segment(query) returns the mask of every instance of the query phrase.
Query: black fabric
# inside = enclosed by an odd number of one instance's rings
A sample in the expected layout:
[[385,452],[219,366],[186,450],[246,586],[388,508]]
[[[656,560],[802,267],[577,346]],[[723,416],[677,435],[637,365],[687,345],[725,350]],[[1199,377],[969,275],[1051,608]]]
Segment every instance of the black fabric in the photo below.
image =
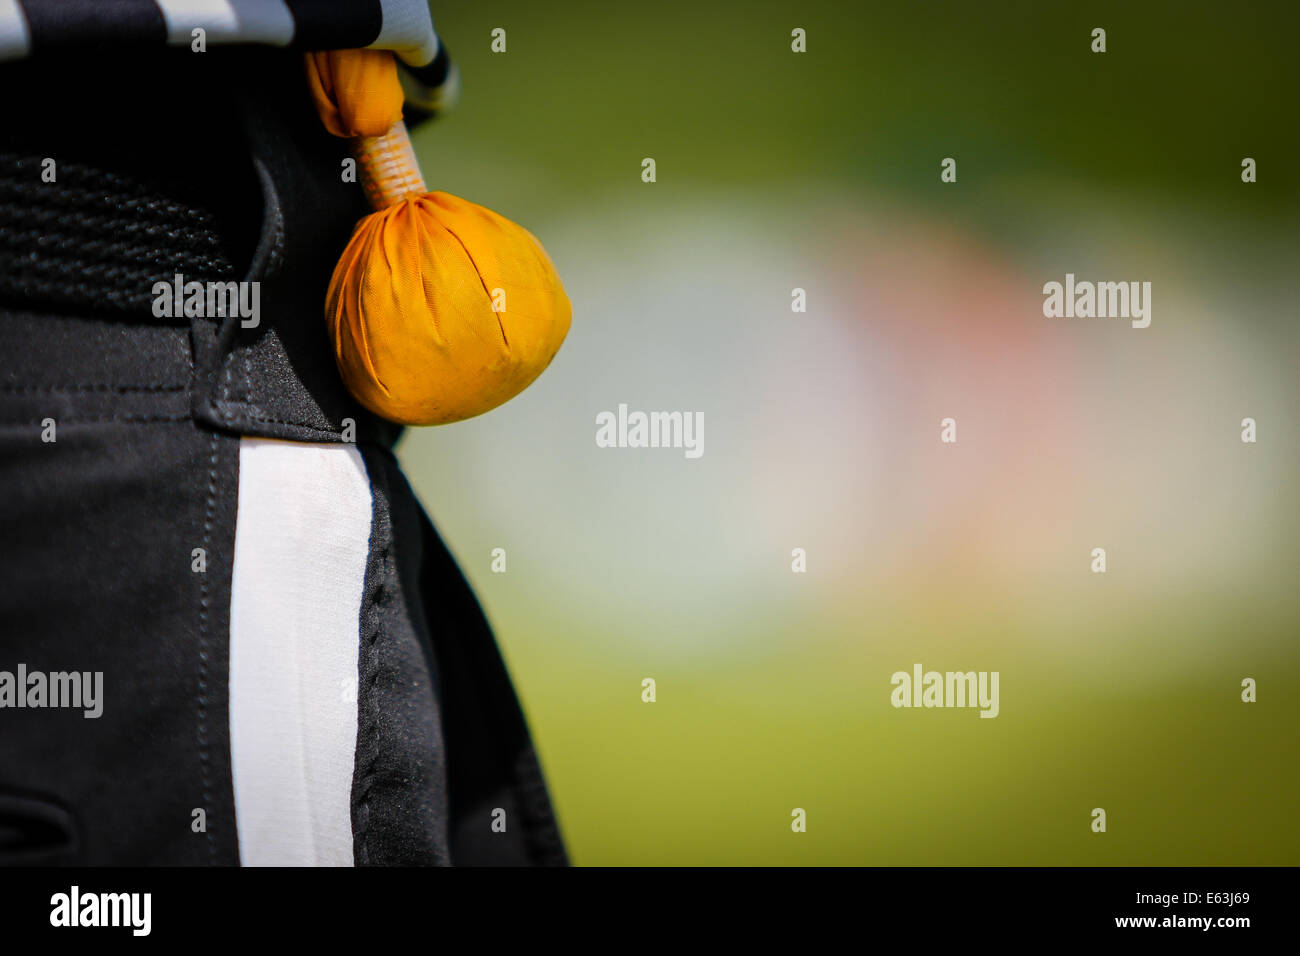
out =
[[335,0],[284,0],[295,20],[294,45],[303,49],[318,50],[368,46],[378,38],[383,24],[382,3],[378,0],[352,0],[346,4]]
[[[414,127],[435,115],[446,105],[449,93],[447,85],[452,73],[452,62],[445,46],[440,46],[435,58],[427,65],[420,67],[413,67],[408,64],[402,64],[406,76],[415,82],[403,82],[406,97],[403,107],[403,119],[409,127]],[[454,96],[454,87],[450,94]]]
[[[362,449],[375,494],[372,547],[363,600],[359,715],[361,727],[354,782],[354,839],[357,863],[410,863],[414,849],[429,846],[438,860],[449,859],[452,864],[563,866],[567,858],[527,727],[487,621],[464,576],[413,494],[390,450],[373,446]],[[418,715],[418,719],[393,720],[391,714]],[[436,710],[424,704],[432,695],[440,702]]]
[[[8,811],[10,834],[29,834],[0,849],[0,863],[232,864],[238,861],[229,766],[226,653],[238,462],[236,437],[197,428],[182,398],[190,374],[188,346],[182,330],[112,325],[91,318],[0,312],[0,670],[103,672],[103,710],[97,719],[69,709],[5,709],[0,712],[0,818]],[[206,570],[192,571],[195,548],[206,552]],[[42,441],[45,420],[54,419],[53,442]],[[68,821],[64,828],[36,825],[50,816]],[[206,830],[193,830],[195,810],[203,811]]]
[[143,320],[153,317],[154,283],[171,283],[177,272],[197,281],[228,280],[238,277],[224,247],[212,212],[177,201],[110,171],[67,161],[56,167],[60,180],[53,184],[42,182],[43,157],[0,151],[0,299],[32,306],[88,312],[109,312]]
[[436,665],[430,653],[422,596],[411,573],[423,566],[422,544],[416,523],[419,508],[389,452],[371,446],[361,448],[372,486],[373,509],[370,551],[362,598],[358,696],[358,742],[353,783],[353,822],[354,856],[358,865],[449,863],[446,757],[436,700]]
[[154,0],[19,0],[29,31],[33,53],[39,55],[48,50],[69,52],[79,47],[113,49],[124,43],[149,42],[161,45],[167,38],[166,21]]
[[[216,100],[190,108],[221,119],[205,146],[181,145],[165,170],[152,152],[135,159],[117,142],[70,141],[57,114],[29,113],[23,122],[0,128],[0,152],[44,156],[43,142],[65,142],[88,170],[119,172],[155,195],[213,213],[221,246],[247,279],[262,282],[261,322],[245,329],[237,316],[168,323],[73,309],[18,290],[0,305],[0,669],[104,671],[105,706],[98,720],[67,710],[0,710],[0,863],[235,864],[238,860],[228,740],[228,616],[241,435],[335,442],[344,440],[350,418],[374,488],[374,519],[359,636],[359,723],[353,811],[355,856],[363,864],[563,863],[563,849],[517,700],[476,600],[412,494],[390,451],[401,429],[368,414],[349,398],[335,370],[322,315],[325,281],[359,211],[360,191],[337,178],[345,147],[316,128],[297,54],[230,50],[208,54],[203,66],[164,57],[151,65],[154,83],[181,88],[199,68]],[[90,81],[70,64],[59,64],[41,94],[57,102]],[[491,828],[494,808],[506,810],[506,833]],[[55,420],[56,442],[40,440],[46,419]],[[206,554],[206,570],[191,570],[196,547]],[[194,829],[194,811],[204,810],[206,830]],[[79,281],[75,269],[63,269],[66,284]]]
[[[82,106],[95,96],[100,78],[117,78],[115,68],[141,62],[155,64],[164,57],[199,59],[218,49],[261,47],[277,50],[316,51],[367,48],[391,50],[416,87],[411,94],[421,101],[410,113],[411,122],[421,122],[452,102],[442,85],[450,73],[450,61],[433,28],[424,0],[270,0],[265,9],[253,10],[262,0],[237,0],[233,22],[216,8],[182,11],[179,21],[169,24],[156,0],[18,0],[18,14],[27,27],[28,43],[10,42],[0,46],[0,61],[38,60],[43,71],[98,56],[106,70],[88,74],[92,82],[75,91],[75,98],[61,107],[62,115],[76,117],[78,126],[86,116],[119,114],[134,104],[115,101],[99,112]],[[206,26],[204,50],[193,50],[189,26]],[[430,63],[412,66],[401,57],[436,50]],[[164,125],[155,131],[163,137],[174,116],[154,114]],[[145,100],[157,83],[131,90]],[[186,89],[168,91],[173,95],[184,95]]]
[[195,393],[194,415],[207,424],[248,434],[305,441],[338,441],[350,426],[359,441],[395,442],[401,429],[369,413],[352,399],[340,379],[324,324],[324,301],[329,279],[356,222],[369,211],[359,184],[342,180],[342,160],[349,155],[347,142],[326,133],[310,104],[300,60],[296,56],[264,51],[231,51],[228,91],[237,101],[239,132],[248,142],[262,200],[259,240],[245,280],[260,282],[261,310],[269,319],[249,328],[234,315],[219,324],[203,316],[192,321],[200,384]]
[[451,67],[451,60],[445,47],[440,46],[439,50],[435,57],[429,64],[419,67],[406,66],[405,68],[408,74],[421,84],[432,89],[440,87],[447,81]]
[[[0,65],[2,88],[23,93],[6,96],[0,146],[0,300],[12,305],[110,313],[136,321],[184,325],[187,319],[154,317],[152,283],[172,280],[177,271],[198,280],[241,278],[249,270],[259,236],[263,202],[242,120],[239,87],[245,61],[231,51],[201,56],[169,49],[152,56],[123,56],[120,51],[82,54],[70,63],[22,62]],[[110,109],[70,109],[111,83],[119,105]],[[44,181],[42,159],[54,160],[55,182]]]

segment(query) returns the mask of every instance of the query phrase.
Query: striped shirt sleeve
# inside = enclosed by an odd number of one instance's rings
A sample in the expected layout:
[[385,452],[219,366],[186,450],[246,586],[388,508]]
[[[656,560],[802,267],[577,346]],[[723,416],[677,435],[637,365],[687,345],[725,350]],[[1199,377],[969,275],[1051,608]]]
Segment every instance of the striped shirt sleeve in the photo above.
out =
[[75,55],[78,50],[103,48],[135,50],[173,46],[190,47],[196,29],[203,29],[206,45],[265,45],[307,51],[361,48],[393,50],[404,68],[402,77],[410,116],[416,120],[451,105],[456,89],[455,69],[436,35],[427,0],[0,0],[0,62],[57,55]]

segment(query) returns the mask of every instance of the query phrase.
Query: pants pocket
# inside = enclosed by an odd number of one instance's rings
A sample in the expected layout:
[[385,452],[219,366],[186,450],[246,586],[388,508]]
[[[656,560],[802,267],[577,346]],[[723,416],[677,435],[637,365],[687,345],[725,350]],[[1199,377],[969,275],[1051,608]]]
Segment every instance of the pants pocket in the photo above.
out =
[[79,842],[75,817],[70,812],[51,800],[0,789],[0,866],[39,866],[64,865],[77,862]]

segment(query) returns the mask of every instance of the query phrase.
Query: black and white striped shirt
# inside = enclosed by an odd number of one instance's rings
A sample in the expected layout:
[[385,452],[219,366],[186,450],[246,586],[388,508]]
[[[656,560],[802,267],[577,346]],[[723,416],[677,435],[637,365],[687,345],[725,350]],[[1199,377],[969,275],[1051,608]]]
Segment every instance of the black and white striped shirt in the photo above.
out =
[[438,39],[426,0],[0,0],[0,62],[53,55],[68,55],[87,48],[137,49],[192,46],[195,30],[203,29],[205,45],[267,45],[307,51],[360,48],[391,49],[405,68],[403,80],[408,108],[428,114],[450,105],[456,90],[455,70]]

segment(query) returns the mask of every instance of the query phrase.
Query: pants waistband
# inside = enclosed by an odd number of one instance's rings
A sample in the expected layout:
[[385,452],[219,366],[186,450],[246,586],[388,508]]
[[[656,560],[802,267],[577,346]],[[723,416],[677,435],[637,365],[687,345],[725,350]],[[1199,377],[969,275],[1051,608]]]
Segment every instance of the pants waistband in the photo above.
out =
[[[324,298],[333,266],[367,205],[359,187],[339,176],[349,145],[325,132],[312,108],[299,56],[283,50],[222,50],[203,58],[166,61],[169,74],[154,83],[184,85],[201,69],[217,89],[203,134],[213,145],[189,143],[178,152],[179,171],[166,167],[147,143],[125,153],[110,139],[88,154],[84,146],[56,183],[40,183],[36,158],[69,142],[62,118],[29,117],[0,138],[0,276],[0,343],[0,422],[21,422],[48,405],[87,421],[187,414],[201,425],[239,434],[306,441],[395,441],[402,428],[370,414],[350,397],[339,376],[324,322]],[[155,283],[172,283],[178,273],[187,281],[256,283],[260,311],[254,323],[237,314],[155,315]],[[47,70],[46,83],[73,87],[88,79]]]

